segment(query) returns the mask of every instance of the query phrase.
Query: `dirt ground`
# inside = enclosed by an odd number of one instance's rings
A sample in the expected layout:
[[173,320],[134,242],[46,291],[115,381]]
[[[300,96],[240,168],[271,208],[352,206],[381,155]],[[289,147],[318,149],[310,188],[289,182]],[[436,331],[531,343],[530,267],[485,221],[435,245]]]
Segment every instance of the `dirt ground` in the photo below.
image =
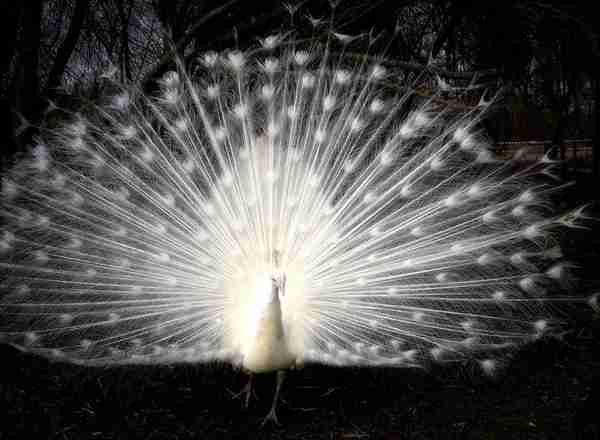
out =
[[380,439],[600,439],[598,412],[600,405],[600,332],[597,327],[594,335],[590,329],[582,329],[562,342],[553,340],[536,343],[521,352],[494,381],[480,375],[475,367],[441,367],[435,371],[343,369],[310,367],[289,374],[284,387],[279,415],[282,425],[259,428],[261,418],[267,412],[274,386],[274,375],[260,376],[256,382],[258,396],[245,411],[239,400],[231,398],[232,393],[242,388],[245,376],[223,366],[207,367],[185,366],[94,369],[50,362],[6,348],[2,349],[3,371],[0,387],[3,418],[0,433],[1,439],[201,439],[205,438]]

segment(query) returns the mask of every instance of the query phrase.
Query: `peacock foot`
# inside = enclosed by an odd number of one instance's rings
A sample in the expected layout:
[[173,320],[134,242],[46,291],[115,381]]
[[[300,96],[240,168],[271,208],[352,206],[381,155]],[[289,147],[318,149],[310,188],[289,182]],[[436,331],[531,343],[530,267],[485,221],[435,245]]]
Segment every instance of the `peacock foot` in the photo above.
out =
[[276,412],[276,408],[272,407],[268,414],[264,417],[261,423],[261,428],[265,426],[267,422],[271,422],[279,426],[280,424],[277,417]]

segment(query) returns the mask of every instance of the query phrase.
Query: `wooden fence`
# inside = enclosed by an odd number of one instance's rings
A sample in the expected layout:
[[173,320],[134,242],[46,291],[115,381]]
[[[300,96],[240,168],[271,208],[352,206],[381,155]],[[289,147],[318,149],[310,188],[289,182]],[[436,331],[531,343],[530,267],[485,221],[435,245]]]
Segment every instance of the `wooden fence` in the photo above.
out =
[[[556,151],[555,157],[565,162],[568,168],[578,171],[591,171],[593,158],[592,143],[592,139],[569,139],[563,141],[563,147],[562,151]],[[508,158],[514,156],[518,150],[522,150],[521,155],[521,160],[540,160],[552,147],[552,141],[502,141],[495,144],[495,151],[498,156]]]

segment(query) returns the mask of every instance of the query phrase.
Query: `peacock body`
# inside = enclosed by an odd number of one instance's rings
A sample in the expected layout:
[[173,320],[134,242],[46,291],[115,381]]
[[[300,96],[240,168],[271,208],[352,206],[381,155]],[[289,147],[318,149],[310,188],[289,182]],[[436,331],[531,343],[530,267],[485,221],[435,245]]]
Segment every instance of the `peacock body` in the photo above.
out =
[[258,49],[208,54],[163,76],[156,95],[110,82],[113,92],[102,103],[69,116],[69,122],[58,128],[43,127],[31,154],[2,177],[2,203],[0,335],[4,341],[24,350],[57,359],[91,365],[223,361],[257,372],[281,370],[307,361],[339,366],[425,366],[430,363],[475,359],[488,374],[516,347],[560,326],[549,305],[564,300],[562,279],[565,270],[558,247],[551,242],[554,228],[573,225],[581,211],[555,215],[551,199],[558,186],[549,178],[552,162],[546,158],[529,163],[495,157],[479,126],[490,102],[484,100],[464,111],[445,103],[442,93],[418,94],[419,84],[403,82],[383,56],[351,51],[352,38],[334,33],[319,44],[276,35],[263,39]]

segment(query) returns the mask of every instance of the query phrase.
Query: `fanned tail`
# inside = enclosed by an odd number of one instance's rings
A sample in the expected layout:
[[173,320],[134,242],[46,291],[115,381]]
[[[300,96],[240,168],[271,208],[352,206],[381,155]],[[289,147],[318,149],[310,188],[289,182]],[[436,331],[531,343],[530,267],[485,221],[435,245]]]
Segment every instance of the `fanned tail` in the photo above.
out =
[[438,95],[420,96],[417,81],[403,83],[382,56],[356,55],[348,49],[354,40],[335,34],[324,43],[303,45],[279,35],[263,39],[261,48],[248,52],[207,53],[193,66],[165,74],[156,97],[120,85],[108,101],[83,114],[73,114],[65,127],[44,131],[31,155],[2,180],[4,230],[0,245],[2,271],[0,332],[7,343],[52,357],[90,364],[237,361],[251,339],[274,270],[273,253],[279,254],[287,285],[281,313],[288,345],[298,359],[336,365],[420,366],[432,362],[478,358],[486,371],[494,370],[495,360],[514,347],[560,326],[549,305],[568,300],[560,285],[565,269],[552,237],[556,227],[576,225],[581,212],[560,216],[552,211],[552,195],[561,188],[542,175],[553,165],[544,160],[531,163],[496,158],[478,126],[489,102],[459,112]]

